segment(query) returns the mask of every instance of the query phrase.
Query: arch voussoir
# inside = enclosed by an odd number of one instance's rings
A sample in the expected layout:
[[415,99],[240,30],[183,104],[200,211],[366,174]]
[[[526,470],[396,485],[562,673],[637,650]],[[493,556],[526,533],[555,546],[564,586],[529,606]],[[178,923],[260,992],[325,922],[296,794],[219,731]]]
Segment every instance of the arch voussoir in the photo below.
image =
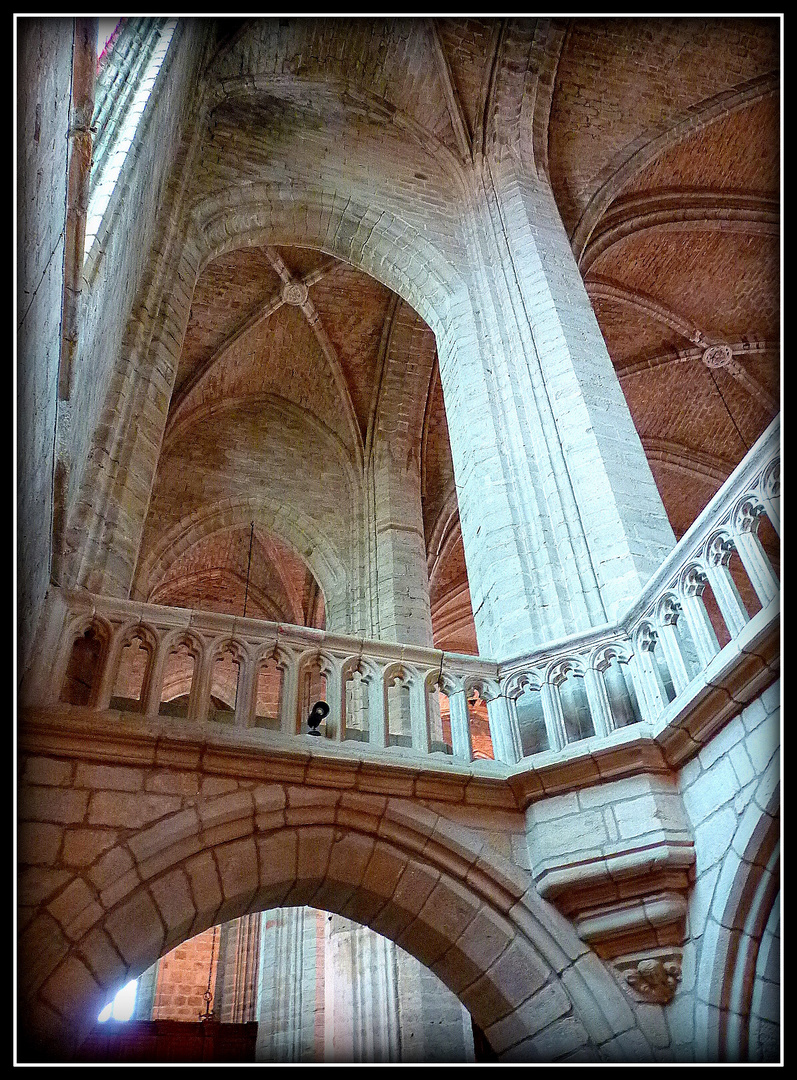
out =
[[528,999],[506,1016],[486,1028],[485,1034],[494,1050],[498,1055],[528,1052],[528,1056],[535,1056],[540,1052],[535,1050],[534,1043],[538,1034],[550,1025],[572,1013],[573,1004],[569,996],[556,980],[550,978],[545,984],[532,993]]
[[295,882],[283,901],[283,906],[312,906],[312,900],[326,879],[332,846],[334,842],[334,829],[328,825],[308,825],[298,830],[297,835],[298,840],[297,849]]
[[78,953],[89,968],[98,984],[103,987],[107,995],[113,987],[121,985],[127,977],[129,969],[106,930],[96,926],[82,941]]
[[361,886],[362,881],[373,854],[375,843],[372,837],[354,831],[344,832],[338,828],[335,834],[330,856],[326,879],[314,897],[314,905],[324,910],[332,909],[340,911],[344,909]]
[[456,994],[474,983],[504,951],[515,936],[515,929],[511,923],[487,904],[483,904],[466,927],[440,959],[432,965],[432,969]]
[[296,883],[298,841],[297,830],[289,828],[282,828],[276,831],[257,836],[256,840],[259,868],[259,888],[250,905],[252,911],[266,909],[283,905],[289,892]]
[[155,961],[163,952],[166,939],[166,929],[156,903],[148,889],[141,887],[106,916],[104,924],[114,944],[131,971],[143,971]]
[[507,946],[490,965],[482,976],[464,992],[461,998],[483,1030],[487,1030],[497,1021],[512,1013],[530,997],[532,993],[542,987],[549,976],[549,970],[540,958],[536,957],[519,935],[515,934]]
[[203,850],[185,862],[185,869],[191,883],[191,887],[197,911],[197,915],[191,930],[192,937],[214,924],[216,914],[220,910],[223,899],[221,884],[216,862],[211,851]]
[[411,857],[404,868],[388,901],[370,925],[372,929],[395,941],[399,941],[404,933],[416,917],[440,877],[438,870]]
[[150,888],[151,894],[157,906],[166,931],[164,942],[164,947],[167,951],[185,939],[196,917],[196,909],[191,895],[190,886],[184,872],[179,868],[152,882]]
[[374,920],[388,902],[408,862],[408,856],[392,845],[378,838],[374,838],[373,851],[363,875],[359,889],[347,902],[340,914],[373,928]]
[[396,941],[398,945],[419,958],[430,968],[449,950],[451,941],[463,926],[468,926],[475,918],[481,906],[479,899],[457,882],[445,876],[441,876],[434,885],[416,917]]
[[[90,925],[91,902],[75,900],[74,926],[80,925],[81,939],[71,942],[62,934],[63,948],[51,958],[36,995],[43,1008],[67,1000],[65,1019],[79,1011],[81,1022],[129,977],[137,975],[181,942],[217,924],[253,912],[280,906],[318,906],[365,925],[395,942],[432,970],[459,997],[499,1054],[519,1060],[545,1060],[554,1026],[567,1026],[557,1050],[598,1060],[600,1047],[612,1045],[637,1024],[606,968],[577,937],[571,925],[531,890],[519,869],[510,867],[475,835],[472,839],[429,808],[387,807],[384,799],[357,801],[356,796],[273,783],[207,797],[131,836],[117,849],[126,856],[107,859],[127,885]],[[107,879],[104,894],[115,897],[120,883]],[[263,829],[265,817],[277,827]]]
[[241,839],[220,846],[216,851],[216,857],[224,900],[216,916],[218,922],[223,923],[235,918],[248,911],[260,887],[257,846],[253,837],[249,835]]

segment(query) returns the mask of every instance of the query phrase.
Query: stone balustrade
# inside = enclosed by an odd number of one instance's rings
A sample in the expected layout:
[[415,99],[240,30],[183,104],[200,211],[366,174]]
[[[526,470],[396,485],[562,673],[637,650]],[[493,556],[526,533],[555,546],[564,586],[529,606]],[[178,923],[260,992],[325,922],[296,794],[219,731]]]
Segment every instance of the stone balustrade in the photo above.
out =
[[530,756],[562,752],[565,747],[641,721],[660,732],[695,704],[707,687],[733,683],[734,674],[763,640],[777,636],[780,582],[758,534],[763,520],[772,531],[771,551],[779,534],[779,422],[774,422],[707,506],[630,608],[615,624],[597,627],[504,663],[420,647],[346,637],[314,629],[54,590],[49,599],[48,620],[32,686],[49,688],[50,700],[21,696],[24,703],[42,707],[66,704],[259,730],[264,738],[307,735],[306,718],[314,701],[324,698],[330,707],[321,734],[332,742],[357,741],[384,755],[447,755],[457,761],[473,761],[474,699],[486,706],[493,757],[509,767]]

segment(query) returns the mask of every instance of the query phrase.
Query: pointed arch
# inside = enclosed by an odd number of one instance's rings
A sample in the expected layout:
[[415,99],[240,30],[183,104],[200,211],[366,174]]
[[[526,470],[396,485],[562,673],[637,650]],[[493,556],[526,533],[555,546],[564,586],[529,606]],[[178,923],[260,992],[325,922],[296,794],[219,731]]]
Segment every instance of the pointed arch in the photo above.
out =
[[138,874],[107,883],[115,899],[106,911],[77,902],[72,916],[62,913],[68,949],[62,957],[46,956],[27,976],[31,1017],[49,1018],[51,1026],[84,1038],[107,996],[181,942],[218,923],[277,906],[316,906],[348,917],[388,937],[429,967],[457,995],[503,1059],[529,1062],[550,1060],[550,1021],[570,1029],[562,1054],[578,1047],[586,1058],[599,1061],[601,1044],[611,1061],[610,1040],[629,1031],[648,1046],[624,997],[606,968],[578,938],[573,927],[531,888],[528,878],[486,845],[476,850],[451,833],[451,825],[407,801],[360,796],[356,807],[338,793],[308,792],[274,784],[198,800],[196,805],[167,816],[127,838],[117,851],[138,859]]
[[254,521],[255,526],[272,532],[292,547],[309,567],[327,598],[340,592],[347,577],[344,560],[311,518],[293,507],[289,514],[281,502],[261,496],[256,501],[244,498],[233,501],[223,507],[211,506],[201,513],[188,515],[171,528],[150,551],[140,566],[132,592],[132,598],[146,601],[154,588],[166,576],[169,568],[176,559],[200,540],[224,529],[247,525]]

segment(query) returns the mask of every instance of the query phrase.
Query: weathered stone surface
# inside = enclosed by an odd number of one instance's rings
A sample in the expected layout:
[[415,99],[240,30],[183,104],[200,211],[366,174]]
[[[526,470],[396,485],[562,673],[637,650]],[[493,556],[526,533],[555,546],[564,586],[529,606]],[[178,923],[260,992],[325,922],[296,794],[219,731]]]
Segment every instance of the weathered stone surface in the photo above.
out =
[[[18,272],[20,739],[19,795],[24,1009],[47,1032],[94,1022],[78,1012],[102,990],[180,939],[250,907],[324,902],[399,939],[454,984],[511,1061],[731,1060],[747,1038],[734,1017],[751,1016],[750,1045],[763,1053],[774,1011],[768,960],[777,903],[779,479],[744,457],[779,410],[779,23],[772,18],[638,19],[359,18],[127,19],[98,68],[93,23],[65,17],[18,19]],[[684,940],[683,975],[666,1017],[632,1005],[573,928],[604,928],[609,950]],[[321,739],[306,735],[307,711],[320,698],[331,706]],[[385,979],[395,953],[369,939],[374,971],[359,974]]]
[[32,823],[21,823],[18,827],[18,852],[21,863],[51,865],[55,860],[61,847],[62,841],[65,834],[62,828],[54,824]]

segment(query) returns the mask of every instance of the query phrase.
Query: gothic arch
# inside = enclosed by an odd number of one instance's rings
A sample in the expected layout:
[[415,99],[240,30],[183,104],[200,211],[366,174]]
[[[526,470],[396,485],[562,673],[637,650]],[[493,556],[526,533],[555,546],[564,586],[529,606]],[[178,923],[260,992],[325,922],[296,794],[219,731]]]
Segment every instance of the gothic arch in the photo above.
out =
[[[716,889],[718,895],[726,897],[717,933],[704,935],[706,942],[700,966],[708,991],[708,1004],[717,1013],[717,1023],[709,1026],[704,1035],[706,1060],[742,1062],[748,1058],[752,1000],[762,937],[779,899],[780,889],[780,847],[779,794],[776,787],[763,809],[753,798],[742,817],[736,839],[726,858]],[[758,798],[772,786],[772,776],[778,772],[771,764],[758,786]]]
[[390,938],[434,971],[456,994],[505,1060],[547,1061],[550,1026],[569,1029],[562,1053],[576,1049],[591,1060],[623,1058],[618,1042],[632,1043],[650,1058],[651,1050],[628,1004],[607,970],[578,938],[572,926],[530,888],[525,876],[487,849],[470,850],[446,828],[431,828],[424,808],[362,795],[348,804],[327,792],[272,785],[204,799],[133,834],[104,858],[125,866],[135,857],[139,872],[122,871],[106,884],[104,895],[114,895],[106,910],[85,898],[86,883],[77,877],[62,893],[73,902],[61,909],[64,940],[70,943],[62,956],[45,955],[26,968],[29,998],[25,1014],[57,1040],[68,1031],[79,1044],[104,1003],[119,987],[183,941],[212,926],[251,912],[281,906],[314,906],[343,915]]
[[[78,680],[84,684],[87,701],[96,702],[100,689],[99,674],[103,669],[113,638],[113,627],[108,620],[92,610],[72,620],[53,668],[52,693],[56,699],[68,689],[66,685],[70,680],[70,670],[74,665]],[[86,656],[80,657],[81,644],[84,640],[87,645]]]
[[222,530],[247,525],[252,521],[260,528],[270,531],[292,547],[309,566],[328,601],[345,590],[346,572],[344,560],[310,518],[293,507],[289,512],[283,503],[262,496],[255,502],[244,498],[234,501],[223,507],[213,506],[200,515],[192,514],[178,522],[152,549],[141,565],[131,593],[132,599],[147,601],[153,589],[166,575],[170,566],[182,554],[204,538]]
[[[158,464],[148,443],[138,447],[131,433],[145,427],[162,431],[167,418],[161,395],[164,373],[175,372],[194,287],[203,266],[212,259],[245,245],[294,245],[314,248],[359,268],[401,296],[434,331],[439,351],[452,350],[452,308],[456,306],[456,336],[477,337],[469,302],[461,303],[467,288],[455,267],[456,240],[443,236],[436,247],[374,192],[370,202],[342,201],[334,191],[304,187],[302,196],[289,201],[264,185],[247,185],[236,203],[228,190],[222,203],[214,196],[183,207],[187,223],[159,258],[161,272],[155,275],[157,294],[134,308],[117,366],[121,378],[111,385],[103,412],[121,442],[134,447],[124,470],[101,468],[89,459],[82,486],[83,498],[77,498],[68,524],[67,579],[105,595],[128,595],[148,504],[127,491],[134,476],[140,488],[149,490]],[[117,527],[108,524],[111,503],[126,508]]]
[[341,199],[334,191],[307,184],[300,195],[289,200],[266,185],[254,185],[235,193],[240,196],[234,203],[228,194],[221,205],[217,196],[206,196],[193,207],[193,216],[206,253],[203,264],[245,245],[308,247],[330,255],[363,271],[401,297],[434,330],[438,343],[450,317],[450,305],[466,288],[453,260],[453,251],[444,249],[443,236],[439,247],[403,218],[375,191],[370,200]]
[[609,163],[604,171],[603,183],[593,194],[573,232],[571,244],[576,258],[580,262],[589,241],[602,217],[635,176],[660,154],[678,142],[687,139],[710,124],[775,92],[777,88],[777,76],[768,74],[751,80],[735,90],[721,93],[702,102],[661,134],[653,134],[645,141],[640,140],[634,144],[624,160]]

